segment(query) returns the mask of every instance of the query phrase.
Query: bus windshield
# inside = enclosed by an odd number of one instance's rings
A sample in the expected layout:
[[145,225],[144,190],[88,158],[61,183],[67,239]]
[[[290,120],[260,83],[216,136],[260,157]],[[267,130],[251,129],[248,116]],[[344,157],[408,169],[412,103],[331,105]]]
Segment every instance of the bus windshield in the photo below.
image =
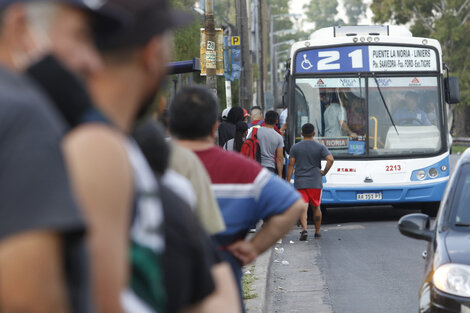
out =
[[339,77],[296,78],[295,83],[295,105],[296,111],[295,142],[301,141],[301,126],[308,122],[314,125],[317,139],[326,146],[334,156],[366,157],[371,156],[405,156],[435,153],[441,150],[441,114],[438,90],[438,78],[430,76],[416,77],[383,77],[378,78],[372,77],[353,78]]

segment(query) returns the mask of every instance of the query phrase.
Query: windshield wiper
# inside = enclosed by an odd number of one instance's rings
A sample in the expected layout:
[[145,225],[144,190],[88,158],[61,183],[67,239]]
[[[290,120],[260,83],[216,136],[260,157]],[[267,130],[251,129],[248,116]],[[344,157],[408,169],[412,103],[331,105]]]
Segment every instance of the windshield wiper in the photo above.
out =
[[390,119],[396,131],[397,135],[399,135],[397,128],[394,122],[391,114],[384,98],[383,94],[379,85],[379,83],[375,75],[373,75],[373,77],[375,81],[380,95],[387,112]]
[[455,226],[464,227],[470,227],[470,223],[461,222],[457,222],[455,225]]

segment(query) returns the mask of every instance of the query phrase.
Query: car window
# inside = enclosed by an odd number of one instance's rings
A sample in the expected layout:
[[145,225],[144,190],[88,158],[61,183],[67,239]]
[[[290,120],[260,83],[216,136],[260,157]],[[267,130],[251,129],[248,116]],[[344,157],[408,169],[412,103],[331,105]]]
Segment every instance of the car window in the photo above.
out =
[[470,191],[469,193],[470,187],[470,163],[461,167],[461,171],[459,180],[457,186],[457,191],[455,195],[455,199],[454,206],[457,209],[456,214],[456,224],[466,224],[470,225]]

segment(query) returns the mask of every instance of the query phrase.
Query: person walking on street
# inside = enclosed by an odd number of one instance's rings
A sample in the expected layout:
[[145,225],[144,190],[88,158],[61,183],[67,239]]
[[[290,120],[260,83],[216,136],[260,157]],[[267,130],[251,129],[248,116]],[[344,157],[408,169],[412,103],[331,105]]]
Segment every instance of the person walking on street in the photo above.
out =
[[246,137],[248,132],[248,126],[246,122],[242,121],[241,121],[236,124],[236,130],[235,137],[226,142],[226,143],[223,148],[228,151],[232,151],[239,152],[241,151],[241,148]]
[[282,177],[284,159],[283,155],[284,141],[282,137],[275,129],[279,116],[277,112],[273,111],[268,111],[265,116],[265,126],[258,129],[257,134],[258,140],[260,145],[261,155],[261,165],[269,170],[274,173]]
[[[332,155],[325,146],[319,143],[314,140],[315,132],[314,125],[307,123],[302,126],[302,134],[304,140],[294,145],[290,150],[290,155],[286,178],[287,182],[290,182],[295,169],[294,187],[299,191],[305,201],[304,210],[300,219],[302,230],[301,235],[299,240],[303,241],[307,240],[308,233],[307,230],[307,214],[309,203],[313,205],[313,210],[315,229],[315,238],[321,238],[320,230],[322,215],[320,208],[323,183],[321,178],[326,175],[335,161]],[[322,171],[321,167],[321,160],[326,160],[326,166]]]

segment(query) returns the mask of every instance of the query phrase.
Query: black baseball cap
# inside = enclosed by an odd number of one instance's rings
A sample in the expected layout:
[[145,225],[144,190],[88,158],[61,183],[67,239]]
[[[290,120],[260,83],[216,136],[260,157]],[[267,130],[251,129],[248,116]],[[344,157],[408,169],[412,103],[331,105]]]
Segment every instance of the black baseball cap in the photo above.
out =
[[114,36],[103,38],[97,38],[97,47],[103,50],[109,50],[140,46],[144,45],[153,37],[163,33],[169,29],[185,25],[191,22],[194,17],[191,13],[174,9],[170,7],[167,0],[108,0],[110,4],[118,7],[130,15],[129,21],[120,32],[116,32]]
[[[11,5],[17,3],[46,2],[53,2],[67,4],[87,11],[91,16],[93,23],[93,30],[96,36],[103,38],[118,32],[125,27],[123,26],[128,24],[131,17],[127,12],[122,10],[121,8],[110,3],[106,0],[0,0],[0,11]],[[131,1],[135,0],[128,0]]]

